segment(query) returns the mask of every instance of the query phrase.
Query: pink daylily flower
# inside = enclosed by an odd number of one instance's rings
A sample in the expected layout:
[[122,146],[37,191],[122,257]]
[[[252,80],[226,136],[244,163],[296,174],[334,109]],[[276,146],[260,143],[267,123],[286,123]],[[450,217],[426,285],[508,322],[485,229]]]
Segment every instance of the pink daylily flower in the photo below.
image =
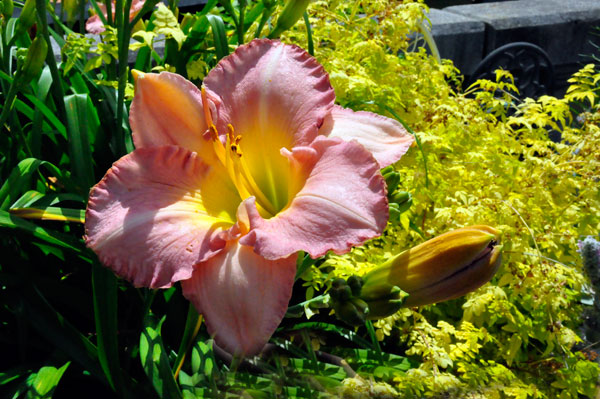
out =
[[86,241],[103,263],[136,286],[165,289],[180,280],[184,294],[204,317],[208,329],[220,346],[232,353],[248,355],[258,353],[274,332],[286,312],[293,287],[298,250],[319,258],[328,251],[343,254],[366,240],[380,235],[388,220],[388,206],[385,183],[379,169],[398,160],[408,149],[414,139],[396,121],[367,112],[354,112],[334,105],[335,96],[327,74],[319,63],[299,47],[268,40],[254,40],[223,59],[205,78],[202,90],[180,76],[172,73],[146,74],[136,72],[136,92],[129,115],[136,150],[117,161],[91,191],[86,216]]
[[[86,31],[93,34],[100,34],[106,30],[102,21],[96,13],[95,15],[90,16],[86,22]],[[143,7],[145,0],[132,0],[131,7],[129,11],[129,21],[132,21],[135,16],[140,12]],[[105,18],[107,18],[107,10],[105,4],[99,2],[98,6]],[[115,6],[115,1],[113,0],[111,4],[113,18],[114,18]]]

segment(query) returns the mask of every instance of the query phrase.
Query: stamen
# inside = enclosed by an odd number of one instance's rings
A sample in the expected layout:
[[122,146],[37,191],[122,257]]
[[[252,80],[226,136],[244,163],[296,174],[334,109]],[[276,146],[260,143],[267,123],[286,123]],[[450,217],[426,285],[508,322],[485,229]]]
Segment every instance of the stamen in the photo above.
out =
[[209,129],[211,133],[212,139],[216,141],[219,141],[219,137],[217,129],[215,125],[213,124],[212,123],[209,127]]
[[239,143],[241,140],[242,136],[238,135],[239,136],[236,136],[232,143],[230,148],[231,148],[232,151],[235,152],[238,157],[242,157],[242,153]]
[[204,114],[206,122],[210,129],[210,127],[214,126],[207,97],[206,91],[204,86],[202,86],[201,89],[201,95]]
[[232,124],[228,124],[227,126],[228,130],[228,139],[232,142],[234,142],[234,128]]

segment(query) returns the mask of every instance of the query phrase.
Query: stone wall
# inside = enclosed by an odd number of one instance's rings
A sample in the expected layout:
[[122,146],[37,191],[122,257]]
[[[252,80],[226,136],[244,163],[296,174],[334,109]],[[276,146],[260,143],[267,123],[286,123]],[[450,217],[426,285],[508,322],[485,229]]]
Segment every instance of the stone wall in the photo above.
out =
[[555,75],[559,88],[564,87],[567,77],[582,65],[593,61],[590,56],[594,54],[600,58],[600,51],[591,44],[593,40],[600,46],[600,30],[596,30],[597,36],[593,34],[595,28],[600,28],[600,0],[518,0],[491,3],[464,5],[447,7],[441,10],[431,9],[429,15],[432,26],[432,32],[442,57],[453,60],[456,66],[467,76],[473,73],[480,61],[488,54],[502,45],[519,41],[530,42],[542,48],[549,56],[555,71]]

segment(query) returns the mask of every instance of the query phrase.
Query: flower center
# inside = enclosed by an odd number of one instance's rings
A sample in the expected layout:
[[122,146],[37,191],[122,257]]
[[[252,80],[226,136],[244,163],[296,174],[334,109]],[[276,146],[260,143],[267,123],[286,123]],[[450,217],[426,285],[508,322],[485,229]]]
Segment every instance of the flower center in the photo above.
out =
[[220,161],[225,167],[241,198],[245,199],[252,196],[256,197],[256,205],[259,212],[264,218],[270,218],[278,213],[278,209],[260,188],[253,177],[240,147],[241,135],[236,135],[234,128],[230,123],[227,126],[226,142],[224,144],[212,119],[204,86],[201,90],[205,119],[209,128],[215,153]]

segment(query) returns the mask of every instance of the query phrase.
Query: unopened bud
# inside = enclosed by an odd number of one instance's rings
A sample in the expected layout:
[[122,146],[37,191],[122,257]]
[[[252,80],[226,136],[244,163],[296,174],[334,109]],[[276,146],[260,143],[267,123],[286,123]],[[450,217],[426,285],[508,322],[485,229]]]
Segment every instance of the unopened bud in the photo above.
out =
[[369,308],[366,302],[358,298],[350,298],[352,299],[343,302],[335,303],[334,306],[335,313],[337,318],[352,326],[360,326],[364,324],[367,319]]
[[388,193],[394,193],[394,192],[398,186],[400,181],[400,174],[393,170],[385,174],[383,174],[383,176],[386,182]]
[[418,306],[452,299],[463,295],[479,287],[491,279],[499,267],[501,260],[500,252],[501,248],[498,244],[499,232],[488,226],[479,225],[462,228],[443,234],[393,257],[364,276],[361,297],[369,304],[382,300],[395,300],[399,289],[410,294],[403,302],[403,306]]
[[269,38],[274,38],[278,37],[285,31],[291,28],[302,16],[307,7],[310,0],[288,0],[283,10],[279,16],[275,27],[273,31],[269,34]]
[[12,17],[13,12],[14,8],[14,4],[12,0],[2,0],[2,2],[0,2],[1,6],[1,9],[3,17],[7,20]]
[[22,34],[28,30],[35,23],[36,19],[36,7],[35,0],[26,0],[19,17],[17,21],[17,34]]
[[23,83],[27,83],[39,75],[44,65],[47,54],[48,47],[45,38],[42,36],[36,36],[28,50],[21,70]]
[[67,15],[67,19],[69,23],[72,23],[75,19],[79,10],[80,4],[80,0],[62,0],[62,6],[65,11],[66,11]]

